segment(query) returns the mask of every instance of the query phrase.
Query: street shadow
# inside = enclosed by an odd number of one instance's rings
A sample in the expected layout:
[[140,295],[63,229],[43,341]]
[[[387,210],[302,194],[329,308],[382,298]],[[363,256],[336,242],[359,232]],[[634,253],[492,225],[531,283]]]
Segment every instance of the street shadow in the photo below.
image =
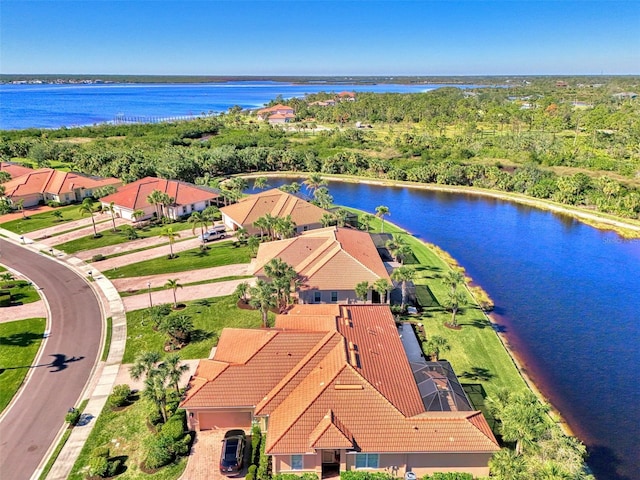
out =
[[37,366],[42,366],[51,367],[55,369],[49,371],[53,373],[61,371],[67,368],[69,363],[73,363],[74,362],[83,360],[85,356],[74,357],[68,357],[64,354],[50,354],[55,358],[50,364],[42,365]]

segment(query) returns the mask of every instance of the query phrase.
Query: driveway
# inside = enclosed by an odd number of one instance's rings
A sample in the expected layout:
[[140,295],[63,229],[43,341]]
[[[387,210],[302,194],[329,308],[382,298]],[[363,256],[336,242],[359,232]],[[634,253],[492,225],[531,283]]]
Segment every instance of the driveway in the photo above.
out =
[[26,304],[0,308],[0,323],[4,323],[22,319],[46,317],[47,313],[46,307],[44,301],[41,300]]
[[[74,254],[77,257],[85,261],[91,260],[94,255],[100,254],[107,256],[125,253],[134,250],[146,248],[151,248],[158,245],[168,243],[167,237],[157,236],[152,236],[154,237],[141,238],[116,245],[102,247],[81,251]],[[179,238],[177,242],[174,246],[181,241]]]
[[227,477],[221,474],[218,467],[225,430],[208,430],[197,432],[195,441],[192,447],[188,460],[187,466],[179,480],[226,480],[230,478],[245,478],[251,453],[251,439],[249,431],[245,431],[247,438],[245,446],[244,466],[239,476],[231,477]]
[[[89,236],[94,234],[93,224],[89,226],[50,237],[44,238],[40,240],[40,243],[51,246],[61,244],[70,241]],[[110,219],[106,222],[96,223],[96,231],[99,233],[113,228],[113,223]],[[127,220],[121,219],[116,219],[115,221],[116,227],[129,223]]]
[[64,418],[69,408],[77,405],[98,358],[101,346],[103,319],[98,299],[86,281],[65,266],[46,256],[0,239],[0,254],[3,264],[24,274],[40,287],[50,306],[51,315],[50,332],[25,384],[14,404],[0,417],[0,462],[3,479],[26,480],[32,476],[64,423]]
[[[66,222],[61,222],[49,227],[38,230],[25,234],[25,236],[35,239],[46,238],[52,236],[71,230],[92,225],[90,216],[82,219]],[[105,214],[97,214],[93,216],[96,223],[105,221],[111,219]]]

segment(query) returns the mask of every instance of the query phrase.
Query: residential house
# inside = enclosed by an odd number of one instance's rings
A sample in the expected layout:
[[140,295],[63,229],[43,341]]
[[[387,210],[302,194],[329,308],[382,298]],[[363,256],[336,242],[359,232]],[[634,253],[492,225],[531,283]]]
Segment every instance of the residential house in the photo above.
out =
[[356,96],[355,92],[348,91],[344,91],[339,93],[338,92],[337,97],[338,101],[355,101],[356,97]]
[[257,111],[257,115],[259,120],[267,120],[271,123],[283,123],[291,121],[295,118],[295,112],[293,108],[282,104],[278,104],[271,107],[264,108]]
[[0,162],[0,170],[8,173],[11,178],[15,178],[33,172],[33,169],[29,168],[13,162]]
[[[168,195],[173,201],[170,205],[163,207],[165,216],[175,219],[185,216],[197,211],[201,211],[211,205],[217,205],[220,197],[218,191],[207,187],[194,185],[189,183],[176,180],[169,180],[152,177],[146,177],[121,187],[116,192],[101,199],[102,206],[108,206],[113,202],[116,216],[130,220],[141,220],[151,218],[156,211],[156,206],[148,202],[148,197],[153,191],[157,190]],[[134,219],[134,212],[140,210],[144,213],[141,217]]]
[[[264,265],[274,258],[279,258],[293,267],[300,277],[301,284],[297,291],[298,301],[302,303],[346,303],[356,300],[355,285],[366,280],[372,285],[377,279],[385,279],[390,282],[390,277],[371,237],[368,233],[349,228],[329,227],[305,232],[298,237],[277,241],[262,243],[259,248],[257,256],[253,264],[253,274],[259,278],[265,278]],[[367,300],[380,303],[379,295],[374,291],[369,291]]]
[[[213,359],[202,359],[189,382],[181,407],[186,409],[190,429],[196,430],[241,428],[249,430],[253,422],[259,422],[266,437],[265,454],[270,455],[274,474],[315,472],[320,478],[351,470],[386,473],[400,478],[409,470],[419,476],[436,472],[468,472],[476,476],[488,476],[488,459],[500,448],[481,411],[471,409],[469,401],[458,402],[451,397],[465,394],[453,374],[455,393],[443,378],[443,370],[410,364],[392,314],[387,305],[355,305],[296,305],[287,314],[277,316],[274,329],[223,329]],[[401,335],[414,335],[411,329]]]
[[257,234],[261,231],[252,225],[257,219],[267,214],[277,217],[285,217],[290,215],[296,226],[296,233],[322,227],[321,217],[329,212],[296,196],[277,189],[271,189],[244,198],[234,204],[221,208],[222,220],[229,230],[236,230],[241,227],[246,229],[249,234]]
[[73,172],[66,172],[49,168],[40,168],[16,177],[5,183],[5,196],[13,203],[20,199],[24,200],[23,207],[30,207],[45,202],[57,202],[63,205],[79,202],[88,197],[92,197],[97,189],[107,186],[118,186],[122,183],[119,179],[88,176]]

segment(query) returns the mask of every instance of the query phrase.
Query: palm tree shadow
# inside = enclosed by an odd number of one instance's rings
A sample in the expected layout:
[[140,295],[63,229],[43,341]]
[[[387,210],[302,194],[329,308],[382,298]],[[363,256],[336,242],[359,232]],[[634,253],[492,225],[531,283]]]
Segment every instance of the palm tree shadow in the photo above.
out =
[[470,371],[463,372],[460,376],[461,378],[470,379],[478,381],[487,381],[494,377],[494,375],[489,369],[482,367],[473,367]]
[[58,372],[63,370],[67,368],[69,363],[83,360],[85,356],[75,357],[68,357],[64,354],[51,354],[55,358],[50,364],[42,365],[38,366],[44,366],[54,368],[54,370],[50,370],[50,372]]
[[43,338],[42,333],[28,332],[20,332],[12,335],[0,337],[0,346],[11,346],[26,347]]

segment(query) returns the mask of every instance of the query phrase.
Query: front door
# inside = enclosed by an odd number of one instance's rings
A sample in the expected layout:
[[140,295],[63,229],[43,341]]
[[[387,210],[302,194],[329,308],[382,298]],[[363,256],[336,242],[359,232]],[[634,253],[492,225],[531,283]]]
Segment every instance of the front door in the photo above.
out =
[[339,476],[340,470],[340,450],[322,450],[322,479],[327,478]]

